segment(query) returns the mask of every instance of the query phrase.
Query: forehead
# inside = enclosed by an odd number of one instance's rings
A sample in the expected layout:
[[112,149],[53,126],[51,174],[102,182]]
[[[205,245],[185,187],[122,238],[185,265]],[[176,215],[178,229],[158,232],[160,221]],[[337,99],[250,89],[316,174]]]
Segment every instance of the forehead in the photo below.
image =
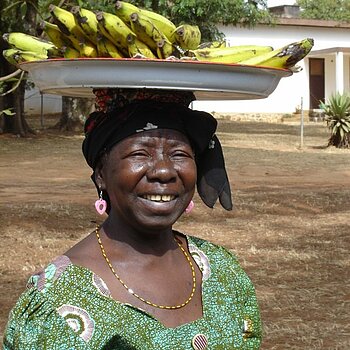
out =
[[182,143],[180,144],[185,144],[191,147],[190,141],[187,136],[183,133],[176,130],[170,129],[166,129],[158,128],[160,129],[155,129],[144,131],[139,132],[129,136],[124,139],[115,145],[117,148],[129,145],[136,144],[147,144],[151,145],[160,142],[164,144],[172,145]]

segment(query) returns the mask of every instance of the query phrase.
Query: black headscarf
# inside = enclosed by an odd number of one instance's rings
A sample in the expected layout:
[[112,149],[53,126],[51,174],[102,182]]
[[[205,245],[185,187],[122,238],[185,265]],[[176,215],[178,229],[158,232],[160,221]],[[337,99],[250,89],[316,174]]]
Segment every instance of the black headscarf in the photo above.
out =
[[[171,129],[176,130],[186,135],[194,149],[197,168],[197,190],[200,197],[207,206],[212,208],[218,199],[223,207],[227,210],[232,210],[232,204],[230,187],[226,171],[221,145],[215,134],[217,122],[213,116],[205,112],[192,110],[177,100],[173,102],[163,102],[164,98],[160,99],[134,99],[127,102],[123,101],[121,105],[105,108],[101,111],[94,112],[90,115],[85,124],[85,138],[83,142],[83,153],[90,168],[95,169],[102,154],[109,152],[114,145],[125,138],[134,134],[154,129]],[[186,98],[184,103],[188,104],[190,100]],[[174,92],[177,97],[182,93]],[[118,99],[113,98],[113,104]],[[92,178],[95,183],[93,173]]]

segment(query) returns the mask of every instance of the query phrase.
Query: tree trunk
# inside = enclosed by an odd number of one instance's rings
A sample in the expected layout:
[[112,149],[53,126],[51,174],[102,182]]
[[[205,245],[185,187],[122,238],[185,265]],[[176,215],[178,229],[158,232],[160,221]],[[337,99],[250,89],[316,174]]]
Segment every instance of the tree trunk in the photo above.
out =
[[82,131],[84,122],[88,116],[92,111],[94,106],[94,100],[92,99],[79,98],[67,97],[62,97],[62,115],[58,123],[53,127],[63,131],[72,131],[77,132]]
[[[12,93],[1,98],[0,106],[2,110],[7,108],[14,107],[15,115],[11,116],[1,116],[0,129],[4,132],[12,133],[21,136],[25,136],[29,133],[34,133],[25,120],[24,109],[25,82],[23,80],[16,90]],[[34,6],[28,2],[27,12],[23,21],[24,27],[24,32],[35,35],[36,19],[36,11]],[[5,76],[11,73],[15,70],[15,67],[6,61],[1,54],[0,63],[0,76]],[[8,47],[1,38],[0,43],[0,51]],[[33,0],[32,3],[36,6],[38,5],[38,1]],[[18,8],[17,13],[18,20],[20,17],[20,11]],[[7,89],[11,88],[11,84],[7,84]]]
[[[0,75],[1,77],[6,76],[11,73],[12,70],[13,72],[13,67],[6,61],[2,54],[0,54]],[[6,96],[0,97],[0,111],[2,111],[10,107],[13,107],[12,102],[12,98],[11,94]],[[8,132],[7,131],[8,129],[9,117],[7,117],[3,114],[0,118],[0,133]],[[0,35],[0,52],[2,52],[6,47],[4,40],[3,40]],[[8,87],[6,85],[4,81],[4,87],[3,92],[7,90]]]
[[25,81],[21,82],[19,87],[15,90],[14,95],[14,106],[15,112],[16,114],[11,118],[14,118],[13,129],[13,133],[20,136],[25,137],[28,133],[35,134],[34,130],[31,129],[25,119],[24,106],[25,85]]

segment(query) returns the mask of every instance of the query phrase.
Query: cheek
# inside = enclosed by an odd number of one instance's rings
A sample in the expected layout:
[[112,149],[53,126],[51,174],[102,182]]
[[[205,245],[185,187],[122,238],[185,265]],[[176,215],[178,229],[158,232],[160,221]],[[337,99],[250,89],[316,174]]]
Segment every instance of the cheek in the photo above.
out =
[[131,164],[122,164],[119,168],[114,171],[110,184],[118,184],[121,190],[134,188],[144,176],[147,167],[145,163],[141,164],[141,163]]
[[194,190],[196,184],[197,178],[197,169],[195,164],[194,162],[192,163],[186,165],[188,166],[184,167],[181,167],[181,171],[180,169],[179,172],[181,178],[184,185],[187,190]]

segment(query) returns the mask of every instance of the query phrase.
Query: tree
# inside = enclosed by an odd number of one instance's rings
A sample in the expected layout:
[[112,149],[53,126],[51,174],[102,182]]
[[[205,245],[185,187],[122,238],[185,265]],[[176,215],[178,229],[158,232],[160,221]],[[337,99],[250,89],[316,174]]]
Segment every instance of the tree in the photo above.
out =
[[339,21],[350,22],[350,0],[297,0],[297,4],[301,7],[301,17],[303,18],[325,20],[334,20]]
[[[14,115],[3,114],[1,118],[1,129],[5,132],[11,132],[23,136],[32,131],[24,117],[24,102],[25,80],[18,81],[13,77],[1,84],[2,96],[7,89],[11,89],[11,85],[18,82],[18,86],[12,94],[6,94],[0,98],[0,111],[6,110],[12,107],[14,108]],[[33,34],[36,21],[36,14],[37,0],[19,1],[14,3],[8,0],[0,2],[0,32],[1,34],[7,31],[24,31]],[[6,61],[1,54],[0,59],[0,77],[7,76],[14,72],[15,68]],[[1,37],[0,40],[0,49],[1,51],[7,47]],[[21,74],[21,78],[23,78],[23,74]]]
[[91,113],[93,105],[94,99],[79,98],[67,97],[62,97],[62,113],[61,117],[59,121],[54,127],[62,131],[77,131],[81,130],[81,127],[84,122],[86,117]]
[[[185,23],[197,24],[200,28],[202,33],[202,41],[208,41],[221,38],[222,34],[217,29],[218,24],[230,25],[253,26],[260,21],[269,22],[271,18],[267,10],[266,0],[213,0],[209,2],[205,0],[131,0],[135,5],[153,10],[164,15],[178,25]],[[76,5],[90,9],[113,12],[115,1],[111,0],[20,0],[13,2],[9,0],[2,0],[0,6],[1,15],[0,34],[11,31],[21,31],[35,35],[38,22],[40,18],[49,19],[48,7],[50,3],[67,8]],[[15,106],[15,117],[2,117],[7,121],[3,130],[17,134],[24,135],[31,130],[25,121],[23,110],[24,82],[22,83],[13,96],[6,96],[6,103],[0,99],[0,111]],[[61,129],[68,129],[77,123],[72,118],[76,115],[81,115],[78,110],[76,113],[65,112],[67,105],[83,105],[78,101],[63,98],[63,115],[57,126]],[[1,57],[1,62],[0,77],[13,72],[13,68]],[[0,51],[5,48],[4,42],[0,40]],[[10,101],[15,95],[15,101]],[[17,20],[22,17],[22,21]]]
[[247,26],[251,27],[261,22],[271,22],[272,18],[267,10],[267,0],[213,0],[209,1],[205,0],[148,0],[144,1],[140,0],[132,0],[131,2],[138,6],[148,8],[164,15],[171,20],[177,25],[184,23],[190,23],[198,25],[201,30],[203,40],[210,41],[222,37],[222,33],[217,30],[217,24]]

